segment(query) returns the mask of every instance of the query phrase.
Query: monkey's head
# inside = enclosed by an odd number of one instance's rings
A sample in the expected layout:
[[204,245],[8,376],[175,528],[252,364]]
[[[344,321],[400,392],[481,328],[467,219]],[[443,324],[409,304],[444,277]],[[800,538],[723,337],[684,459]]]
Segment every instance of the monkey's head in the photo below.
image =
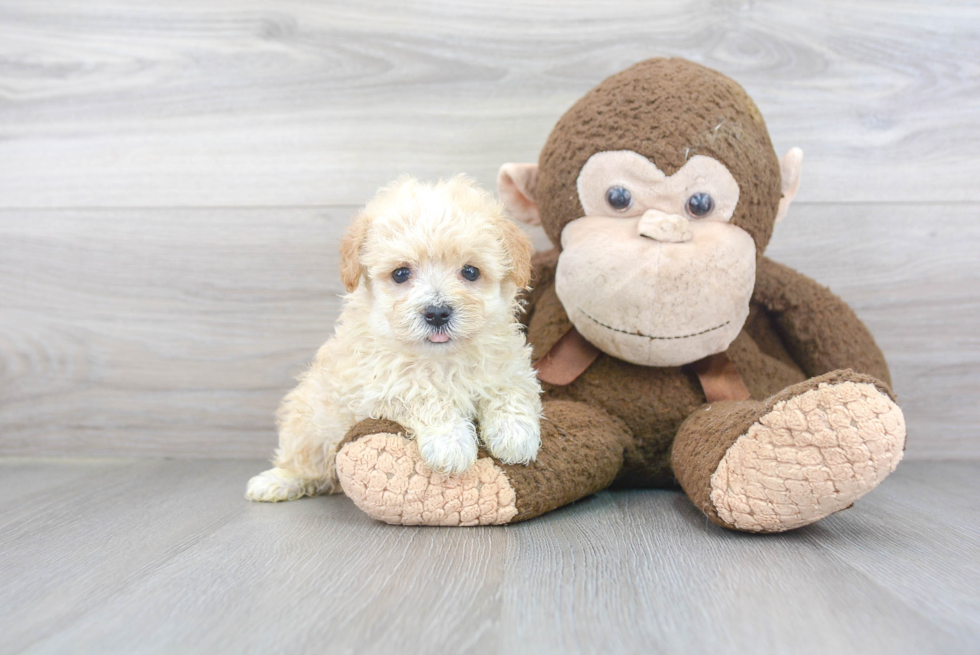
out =
[[760,111],[740,86],[722,74],[682,59],[651,59],[607,79],[583,97],[557,122],[536,164],[504,164],[497,179],[501,196],[517,219],[542,226],[560,252],[556,273],[556,292],[576,330],[603,351],[630,362],[650,366],[677,366],[726,350],[745,323],[755,283],[755,266],[770,238],[774,224],[783,217],[798,188],[802,151],[794,147],[781,161],[777,158]]

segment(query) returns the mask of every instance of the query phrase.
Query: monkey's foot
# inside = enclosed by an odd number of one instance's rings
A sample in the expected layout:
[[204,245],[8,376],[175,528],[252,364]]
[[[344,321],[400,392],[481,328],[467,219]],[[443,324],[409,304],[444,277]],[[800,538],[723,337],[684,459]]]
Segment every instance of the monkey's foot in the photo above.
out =
[[728,449],[710,479],[710,499],[719,518],[730,527],[751,532],[780,532],[809,524],[849,506],[876,486],[895,469],[903,454],[906,428],[902,411],[891,397],[863,378],[844,372],[831,377],[832,382],[809,381],[811,388],[792,396],[808,383],[789,389],[767,404],[768,410]]
[[360,437],[343,445],[336,458],[338,476],[344,492],[363,511],[373,518],[393,524],[410,525],[472,526],[509,523],[517,514],[516,494],[504,473],[490,458],[482,457],[464,473],[450,476],[434,472],[421,458],[416,442],[392,433],[376,433]]

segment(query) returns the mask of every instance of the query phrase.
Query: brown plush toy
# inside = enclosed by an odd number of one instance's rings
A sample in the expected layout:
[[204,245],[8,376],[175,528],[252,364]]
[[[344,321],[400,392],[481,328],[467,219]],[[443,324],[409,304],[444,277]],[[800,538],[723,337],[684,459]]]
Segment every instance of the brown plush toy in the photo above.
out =
[[883,480],[902,458],[906,434],[903,416],[891,391],[887,365],[867,329],[843,301],[805,276],[762,256],[773,230],[798,189],[802,152],[795,148],[779,161],[758,108],[739,85],[717,72],[681,59],[652,59],[608,78],[574,105],[557,123],[536,164],[506,164],[500,171],[499,191],[516,218],[542,226],[556,248],[537,256],[525,321],[545,393],[541,451],[532,466],[505,465],[485,457],[468,473],[451,478],[430,472],[399,425],[367,420],[352,429],[337,458],[339,478],[346,493],[369,515],[389,522],[452,525],[506,523],[529,519],[608,487],[680,487],[711,520],[724,527],[753,532],[778,532],[806,525],[849,506]]

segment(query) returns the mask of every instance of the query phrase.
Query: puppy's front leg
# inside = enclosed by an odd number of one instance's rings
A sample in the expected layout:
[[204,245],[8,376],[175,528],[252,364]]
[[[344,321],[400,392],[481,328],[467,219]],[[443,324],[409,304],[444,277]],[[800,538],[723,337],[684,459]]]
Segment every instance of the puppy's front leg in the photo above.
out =
[[457,414],[445,417],[441,420],[424,422],[408,421],[407,426],[415,435],[421,457],[428,465],[438,472],[451,475],[461,473],[467,470],[477,461],[477,434],[472,421]]
[[540,429],[541,410],[540,391],[536,383],[532,383],[514,376],[514,385],[493,390],[478,406],[478,418],[480,425],[482,440],[490,454],[506,464],[528,464],[535,460],[541,444]]

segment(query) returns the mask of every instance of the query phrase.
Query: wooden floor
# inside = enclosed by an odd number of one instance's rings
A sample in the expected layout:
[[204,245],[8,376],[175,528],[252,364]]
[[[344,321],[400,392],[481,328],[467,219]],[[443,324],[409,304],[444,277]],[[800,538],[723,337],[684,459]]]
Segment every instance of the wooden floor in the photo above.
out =
[[458,529],[392,527],[369,520],[344,497],[319,498],[278,505],[248,504],[242,496],[246,479],[264,466],[261,461],[149,460],[65,460],[0,458],[4,495],[0,517],[0,652],[63,653],[221,652],[440,653],[964,653],[980,651],[980,463],[907,462],[877,490],[853,508],[817,524],[782,536],[756,536],[727,532],[707,523],[679,491],[606,492],[526,524],[506,527]]

